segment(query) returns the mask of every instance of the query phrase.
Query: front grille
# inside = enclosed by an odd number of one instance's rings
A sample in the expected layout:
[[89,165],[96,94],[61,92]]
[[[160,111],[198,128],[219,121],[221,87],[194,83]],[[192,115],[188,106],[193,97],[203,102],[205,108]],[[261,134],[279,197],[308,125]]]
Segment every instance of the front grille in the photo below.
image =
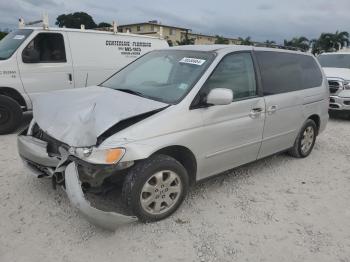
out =
[[341,81],[333,80],[328,80],[329,88],[331,94],[333,94],[337,92],[341,87],[342,85]]
[[334,98],[330,98],[330,103],[335,103],[335,99]]
[[345,106],[346,105],[350,105],[350,101],[344,101]]
[[48,143],[47,148],[47,152],[51,155],[60,155],[59,148],[60,147],[61,147],[65,148],[68,152],[69,146],[52,137],[46,133],[36,124],[35,124],[32,131],[32,136],[37,138]]

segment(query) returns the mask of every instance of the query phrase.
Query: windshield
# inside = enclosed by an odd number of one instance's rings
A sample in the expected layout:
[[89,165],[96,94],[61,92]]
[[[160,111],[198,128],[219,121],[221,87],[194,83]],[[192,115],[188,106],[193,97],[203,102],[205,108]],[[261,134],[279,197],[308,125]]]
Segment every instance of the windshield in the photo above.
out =
[[213,52],[190,51],[170,50],[154,51],[147,54],[130,64],[103,83],[102,86],[130,93],[166,103],[173,104],[182,99],[190,90],[199,79],[213,60],[215,56]]
[[34,30],[26,29],[18,29],[20,30],[15,30],[11,32],[3,38],[0,42],[0,60],[4,60],[10,58],[12,55],[17,49],[25,40],[32,32]]
[[333,54],[331,55],[322,55],[318,57],[318,59],[322,67],[344,68],[346,68],[350,69],[350,54]]

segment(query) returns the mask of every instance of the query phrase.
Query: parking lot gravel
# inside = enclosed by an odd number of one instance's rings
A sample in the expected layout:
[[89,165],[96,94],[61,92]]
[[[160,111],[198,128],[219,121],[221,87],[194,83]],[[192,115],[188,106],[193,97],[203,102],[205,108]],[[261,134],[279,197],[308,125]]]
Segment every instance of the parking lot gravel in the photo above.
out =
[[33,178],[26,173],[17,154],[15,134],[0,136],[0,262],[83,261],[262,261],[328,261],[350,262],[350,121],[345,119],[331,119],[325,132],[319,136],[312,154],[307,159],[295,159],[285,154],[276,155],[236,169],[198,184],[192,188],[185,202],[173,216],[160,222],[148,224],[138,223],[121,227],[115,232],[104,231],[89,224],[70,204],[63,190],[53,190],[50,180]]

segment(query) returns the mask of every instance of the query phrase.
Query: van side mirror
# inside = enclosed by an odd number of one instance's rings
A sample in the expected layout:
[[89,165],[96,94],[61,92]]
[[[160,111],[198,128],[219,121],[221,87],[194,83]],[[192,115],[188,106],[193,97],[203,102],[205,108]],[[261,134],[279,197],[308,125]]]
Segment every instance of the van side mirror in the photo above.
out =
[[38,51],[34,49],[30,48],[31,49],[27,48],[29,49],[25,49],[22,54],[22,59],[24,63],[38,63],[40,60],[40,56]]
[[216,89],[212,89],[207,96],[206,101],[207,104],[210,105],[227,105],[232,103],[233,99],[233,92],[231,89],[221,88],[214,88]]

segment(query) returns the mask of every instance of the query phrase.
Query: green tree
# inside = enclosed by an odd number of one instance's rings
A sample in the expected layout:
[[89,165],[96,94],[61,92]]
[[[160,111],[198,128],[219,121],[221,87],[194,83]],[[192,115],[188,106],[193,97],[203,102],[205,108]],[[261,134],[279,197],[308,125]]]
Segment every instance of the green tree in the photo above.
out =
[[82,24],[85,25],[85,28],[88,29],[96,28],[97,26],[92,17],[88,14],[84,12],[75,12],[75,13],[59,15],[56,20],[57,20],[55,24],[59,26],[59,27],[76,28],[80,28]]
[[284,46],[287,47],[291,47],[299,49],[305,52],[309,50],[310,48],[310,42],[306,37],[302,36],[300,37],[295,37],[291,40],[284,40]]
[[241,45],[253,45],[253,42],[251,41],[251,37],[249,36],[245,38],[239,37],[238,39]]
[[229,44],[229,40],[228,39],[223,37],[223,36],[216,35],[215,38],[216,36],[215,44],[227,44],[225,45]]
[[188,31],[186,31],[186,32],[183,39],[180,41],[176,41],[177,43],[177,45],[193,45],[195,44],[195,40],[194,38],[190,38],[188,34]]
[[98,24],[97,27],[100,28],[105,28],[112,27],[112,25],[108,23],[104,22],[102,22]]
[[8,34],[5,32],[0,32],[0,40],[6,36]]

